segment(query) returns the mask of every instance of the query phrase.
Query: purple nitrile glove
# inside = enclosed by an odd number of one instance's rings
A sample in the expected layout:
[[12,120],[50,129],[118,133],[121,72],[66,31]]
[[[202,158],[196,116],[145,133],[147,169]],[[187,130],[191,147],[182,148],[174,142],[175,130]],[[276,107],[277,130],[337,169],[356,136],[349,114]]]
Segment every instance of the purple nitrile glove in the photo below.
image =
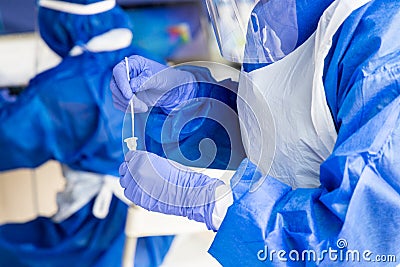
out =
[[115,66],[113,70],[113,76],[110,85],[115,106],[120,110],[125,111],[131,98],[133,98],[135,112],[146,112],[149,107],[155,106],[163,108],[168,112],[183,102],[193,98],[196,94],[198,86],[192,73],[164,65],[137,55],[133,55],[128,58],[128,66],[130,81],[128,79],[126,65],[125,61],[122,61]]
[[215,203],[215,192],[217,187],[225,185],[222,181],[194,171],[173,161],[158,156],[152,153],[141,151],[130,151],[126,154],[125,161],[121,165],[119,171],[121,177],[120,183],[124,190],[125,196],[135,204],[148,210],[168,214],[187,217],[196,221],[205,223],[209,229],[216,230],[212,222],[212,215]]

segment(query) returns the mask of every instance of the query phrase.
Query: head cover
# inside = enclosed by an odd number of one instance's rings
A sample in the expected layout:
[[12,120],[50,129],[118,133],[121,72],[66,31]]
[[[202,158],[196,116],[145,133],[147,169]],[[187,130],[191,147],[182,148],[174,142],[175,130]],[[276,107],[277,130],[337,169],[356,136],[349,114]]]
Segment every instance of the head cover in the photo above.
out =
[[230,61],[242,63],[271,63],[276,61],[293,51],[296,46],[298,38],[298,31],[296,11],[296,0],[206,0],[208,9],[214,28],[220,50],[223,57]]
[[101,13],[107,11],[111,9],[116,5],[115,0],[93,1],[87,0],[89,1],[71,1],[45,0],[40,0],[39,3],[40,7],[46,7],[46,8],[68,13],[80,15],[91,15]]
[[62,57],[67,56],[72,48],[86,43],[94,37],[116,28],[131,28],[129,19],[125,13],[116,5],[115,0],[68,0],[64,1],[50,0],[39,0],[39,16],[38,20],[40,33],[42,37],[52,50]]

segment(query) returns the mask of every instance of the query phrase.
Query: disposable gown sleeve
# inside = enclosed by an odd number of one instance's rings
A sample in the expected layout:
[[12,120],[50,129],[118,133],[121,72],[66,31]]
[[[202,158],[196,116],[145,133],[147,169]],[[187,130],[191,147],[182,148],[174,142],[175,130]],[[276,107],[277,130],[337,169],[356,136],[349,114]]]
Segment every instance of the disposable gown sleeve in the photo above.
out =
[[208,68],[193,66],[180,66],[179,69],[191,72],[195,77],[198,85],[198,89],[195,98],[180,104],[178,108],[168,113],[162,109],[155,107],[147,114],[139,114],[135,117],[138,129],[145,129],[145,133],[139,133],[143,138],[139,138],[139,143],[145,140],[144,144],[138,144],[138,149],[147,150],[185,165],[225,169],[236,169],[245,155],[244,149],[241,142],[239,122],[236,105],[237,83],[229,79],[218,81],[212,76]]
[[49,144],[52,143],[50,118],[52,114],[46,107],[41,100],[29,87],[13,102],[7,103],[0,108],[0,171],[3,171],[17,168],[28,167],[36,167],[48,160],[52,157],[52,152]]
[[[311,257],[306,266],[331,266],[334,260],[335,266],[359,266],[361,262],[375,261],[379,255],[390,256],[392,262],[387,261],[385,266],[395,266],[394,260],[400,258],[400,247],[398,246],[400,221],[400,163],[398,156],[400,149],[400,69],[400,42],[398,30],[400,3],[396,1],[373,1],[354,12],[344,23],[334,37],[332,50],[326,59],[324,82],[327,98],[338,133],[337,143],[332,153],[321,166],[320,171],[321,187],[313,189],[298,189],[294,190],[269,176],[256,192],[248,192],[249,179],[243,176],[240,186],[233,187],[235,202],[229,209],[209,252],[224,266],[272,266],[304,266],[301,256],[303,251],[315,251],[315,258]],[[339,259],[340,251],[357,250],[361,261],[348,261],[344,258]],[[271,250],[285,250],[284,259],[280,261],[276,253],[271,255]],[[325,252],[330,249],[336,250],[336,260],[329,257]],[[297,251],[301,260],[296,260],[296,253],[288,254],[292,251]],[[362,257],[364,250],[368,252],[366,258]]]
[[[146,129],[146,134],[154,140],[160,143],[167,142],[181,141],[194,133],[204,125],[207,123],[207,116],[210,110],[210,106],[206,99],[215,99],[226,105],[237,113],[236,102],[237,87],[238,83],[229,79],[221,81],[216,81],[211,74],[210,70],[204,67],[190,66],[180,66],[179,69],[184,71],[188,71],[194,75],[197,82],[198,88],[195,99],[199,101],[188,101],[179,105],[172,114],[165,111],[161,108],[154,107],[147,119],[147,123],[153,130],[149,129],[151,128]],[[173,132],[167,136],[162,136],[161,129],[168,116],[174,116],[174,124],[179,120],[189,122],[177,133]],[[161,126],[159,127],[154,127],[154,125]]]

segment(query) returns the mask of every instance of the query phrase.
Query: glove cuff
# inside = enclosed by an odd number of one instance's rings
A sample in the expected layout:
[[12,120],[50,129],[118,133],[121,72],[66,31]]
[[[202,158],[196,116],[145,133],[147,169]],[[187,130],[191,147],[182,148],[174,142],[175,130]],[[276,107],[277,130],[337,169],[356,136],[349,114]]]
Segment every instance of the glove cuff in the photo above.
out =
[[196,196],[191,196],[197,199],[202,199],[204,206],[197,206],[190,208],[188,208],[187,213],[187,217],[193,220],[205,223],[208,229],[215,231],[218,229],[213,225],[212,216],[214,209],[216,200],[215,197],[216,188],[222,185],[225,185],[223,181],[215,178],[207,178],[210,179],[210,183],[206,186],[201,189],[202,192],[198,192]]
[[216,180],[213,184],[212,189],[212,193],[208,194],[207,204],[205,208],[204,221],[206,225],[208,230],[212,230],[215,232],[219,229],[213,225],[212,215],[214,211],[216,199],[215,198],[215,191],[217,188],[218,187],[222,185],[225,185],[225,183],[218,179],[213,178]]

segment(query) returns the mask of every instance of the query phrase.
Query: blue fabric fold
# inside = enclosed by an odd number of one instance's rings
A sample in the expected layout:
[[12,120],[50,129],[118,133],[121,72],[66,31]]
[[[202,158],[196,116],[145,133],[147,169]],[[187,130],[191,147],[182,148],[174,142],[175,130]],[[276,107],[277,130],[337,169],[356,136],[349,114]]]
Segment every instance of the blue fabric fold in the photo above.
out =
[[[45,266],[58,267],[78,265],[84,267],[97,267],[122,266],[122,256],[125,238],[124,230],[128,206],[114,196],[106,219],[99,219],[93,216],[92,212],[94,199],[69,218],[61,223],[56,223],[46,217],[40,217],[26,223],[7,224],[0,226],[0,266],[24,267]],[[174,236],[164,236],[162,237],[147,237],[138,239],[135,260],[135,266],[146,267],[153,267],[161,265]]]
[[[236,169],[245,156],[244,149],[241,142],[239,123],[236,105],[237,83],[230,80],[217,82],[206,68],[191,66],[180,66],[179,69],[192,72],[198,83],[199,88],[195,98],[179,106],[177,110],[167,113],[162,108],[155,107],[145,114],[136,114],[135,119],[135,129],[144,129],[143,133],[138,131],[138,149],[150,151],[159,155],[189,166],[214,168],[219,169]],[[131,129],[125,125],[124,131]],[[202,144],[204,140],[208,142]]]
[[[374,0],[356,10],[348,17],[334,36],[332,47],[325,61],[324,83],[327,99],[338,134],[337,142],[331,156],[321,165],[320,172],[321,188],[311,189],[284,190],[285,186],[269,176],[259,189],[253,192],[247,192],[230,207],[226,216],[209,251],[223,266],[337,266],[362,266],[373,263],[367,260],[376,261],[380,255],[400,257],[399,235],[400,213],[400,162],[397,155],[400,150],[400,63],[400,37],[398,33],[400,3],[396,1]],[[288,253],[292,250],[300,251],[313,250],[320,258],[303,261],[293,260],[286,253],[286,262],[276,257],[265,257],[273,250],[278,251],[282,249]],[[361,261],[349,261],[344,258],[330,259],[324,250],[335,249],[339,255],[356,249],[361,255]],[[384,266],[396,266],[395,262],[387,261]],[[369,257],[362,258],[363,251],[370,251]]]

